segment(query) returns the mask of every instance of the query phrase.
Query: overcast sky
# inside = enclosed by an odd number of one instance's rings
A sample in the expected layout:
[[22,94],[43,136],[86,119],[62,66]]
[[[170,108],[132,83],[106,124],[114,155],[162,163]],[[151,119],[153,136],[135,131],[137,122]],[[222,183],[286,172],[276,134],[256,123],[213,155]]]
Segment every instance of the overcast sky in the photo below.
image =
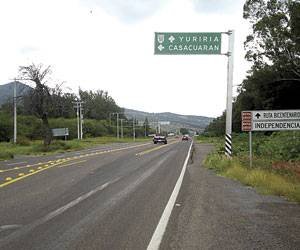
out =
[[[54,83],[65,81],[64,88],[70,88],[77,94],[79,85],[83,90],[106,90],[116,101],[119,106],[149,112],[172,112],[181,114],[200,115],[215,117],[221,115],[226,106],[226,72],[227,58],[221,55],[160,56],[154,54],[154,32],[220,32],[235,29],[234,85],[240,84],[250,66],[244,59],[243,43],[247,34],[249,25],[242,17],[243,0],[56,0],[0,0],[0,84],[5,84],[18,75],[18,66],[32,63],[48,65],[52,65],[53,72],[52,77]],[[227,51],[227,36],[223,35],[222,53]]]

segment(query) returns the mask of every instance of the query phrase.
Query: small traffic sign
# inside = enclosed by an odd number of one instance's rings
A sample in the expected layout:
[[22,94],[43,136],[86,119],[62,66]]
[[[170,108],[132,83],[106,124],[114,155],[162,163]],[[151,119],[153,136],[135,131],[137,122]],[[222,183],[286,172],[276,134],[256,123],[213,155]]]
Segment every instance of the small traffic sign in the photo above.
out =
[[251,131],[252,129],[252,112],[250,111],[243,111],[242,114],[242,131]]

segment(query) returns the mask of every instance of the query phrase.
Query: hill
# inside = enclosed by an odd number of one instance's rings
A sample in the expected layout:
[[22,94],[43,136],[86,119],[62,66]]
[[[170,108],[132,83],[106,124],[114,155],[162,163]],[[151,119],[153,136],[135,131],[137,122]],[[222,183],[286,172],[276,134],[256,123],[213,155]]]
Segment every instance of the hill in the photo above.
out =
[[125,114],[128,118],[136,117],[136,119],[144,123],[146,116],[152,127],[155,127],[158,122],[161,124],[162,129],[169,131],[176,131],[182,128],[186,128],[195,131],[203,131],[204,129],[214,118],[202,116],[188,115],[182,115],[168,112],[158,113],[151,113],[145,112],[129,109],[124,108]]
[[[14,82],[11,82],[6,84],[0,85],[0,106],[5,103],[10,101],[11,103],[13,100],[14,86]],[[27,91],[31,89],[31,87],[22,83],[18,81],[16,83],[16,95],[19,96],[20,96],[24,95]]]
[[[213,120],[213,118],[202,116],[186,115],[182,115],[168,112],[158,113],[152,113],[144,112],[136,110],[128,109],[124,108],[125,115],[129,118],[135,117],[142,125],[147,117],[150,123],[151,127],[156,127],[158,122],[163,130],[168,131],[172,131],[176,132],[181,128],[186,128],[195,131],[203,131],[206,126]],[[12,101],[13,97],[14,86],[14,82],[11,82],[0,86],[0,106],[8,101]],[[20,82],[17,82],[16,88],[17,90],[17,96],[21,96],[25,94],[31,87]]]

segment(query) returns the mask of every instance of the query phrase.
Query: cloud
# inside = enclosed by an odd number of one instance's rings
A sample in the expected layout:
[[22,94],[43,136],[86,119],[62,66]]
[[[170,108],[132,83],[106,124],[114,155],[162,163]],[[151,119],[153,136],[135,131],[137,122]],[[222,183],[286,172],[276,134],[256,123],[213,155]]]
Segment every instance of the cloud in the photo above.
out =
[[106,12],[113,16],[115,16],[123,22],[132,23],[142,20],[152,15],[162,6],[164,2],[169,0],[81,0],[85,5],[91,8],[96,7],[104,8]]
[[29,46],[25,46],[21,48],[20,51],[21,54],[30,54],[38,51],[39,49],[37,47]]
[[245,2],[245,0],[208,0],[210,1],[204,0],[192,0],[193,3],[196,10],[197,11],[203,13],[212,13],[225,14],[229,14],[234,11],[242,5],[240,4]]

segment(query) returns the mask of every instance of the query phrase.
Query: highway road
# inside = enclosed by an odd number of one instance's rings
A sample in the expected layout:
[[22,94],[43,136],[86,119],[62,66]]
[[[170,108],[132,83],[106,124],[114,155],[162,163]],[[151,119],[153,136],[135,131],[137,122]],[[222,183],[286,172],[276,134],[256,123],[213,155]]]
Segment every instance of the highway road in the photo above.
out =
[[147,249],[147,248],[177,182],[190,149],[191,141],[187,142],[174,140],[165,145],[153,145],[153,143],[125,143],[105,145],[81,151],[42,157],[25,157],[0,163],[0,249],[97,249]]

